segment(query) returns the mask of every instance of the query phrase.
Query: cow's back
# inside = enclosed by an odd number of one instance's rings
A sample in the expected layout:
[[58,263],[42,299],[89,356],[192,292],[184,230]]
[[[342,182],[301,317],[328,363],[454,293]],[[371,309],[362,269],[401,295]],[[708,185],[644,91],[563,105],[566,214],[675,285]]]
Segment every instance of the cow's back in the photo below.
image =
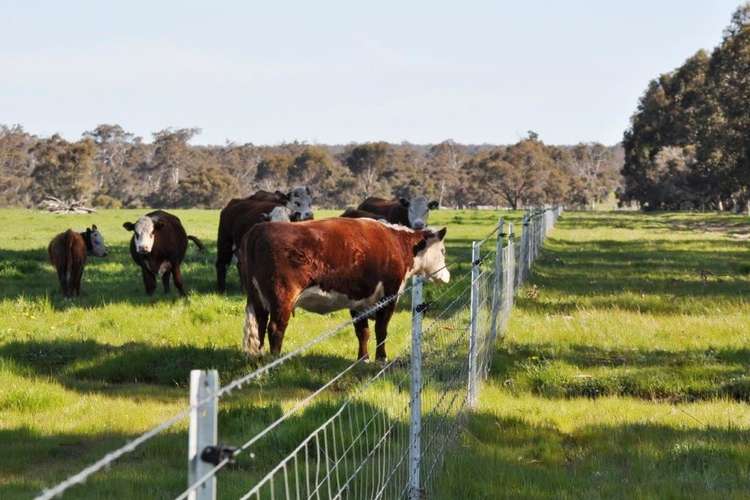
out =
[[358,210],[375,214],[391,223],[409,226],[408,213],[408,209],[402,206],[399,200],[388,200],[377,197],[369,197],[358,206]]
[[332,218],[323,220],[291,223],[275,222],[257,224],[242,239],[241,257],[248,260],[241,266],[251,271],[247,279],[256,278],[267,282],[280,282],[289,284],[294,288],[304,289],[314,283],[325,289],[329,288],[358,294],[372,288],[377,281],[387,281],[400,282],[412,263],[409,245],[397,236],[396,230],[371,219]]

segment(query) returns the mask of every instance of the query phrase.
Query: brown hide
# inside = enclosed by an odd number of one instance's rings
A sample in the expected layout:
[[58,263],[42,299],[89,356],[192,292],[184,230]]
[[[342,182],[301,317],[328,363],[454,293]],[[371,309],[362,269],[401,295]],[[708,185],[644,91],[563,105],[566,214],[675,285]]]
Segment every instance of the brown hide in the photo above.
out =
[[339,217],[352,218],[362,218],[381,219],[385,219],[385,217],[381,215],[375,213],[349,207]]
[[[181,295],[186,295],[180,269],[181,264],[185,256],[188,243],[188,237],[178,217],[161,210],[156,210],[145,215],[159,220],[161,226],[155,230],[155,236],[153,245],[149,254],[141,254],[136,251],[135,242],[135,236],[131,237],[130,246],[131,257],[141,268],[144,286],[147,294],[152,295],[156,288],[156,282],[160,269],[163,270],[162,279],[165,294],[169,291],[169,277],[172,276],[176,287]],[[193,236],[191,239],[196,240]]]
[[403,206],[398,199],[391,200],[375,197],[369,197],[358,206],[357,209],[375,214],[380,218],[385,218],[389,223],[399,224],[408,227],[410,226],[408,214],[408,207]]
[[[252,307],[258,323],[258,338],[245,347],[253,353],[262,346],[267,326],[271,353],[280,353],[283,338],[293,307],[305,288],[316,286],[326,292],[338,292],[355,301],[373,296],[380,282],[385,297],[397,294],[408,271],[413,267],[416,246],[431,233],[406,229],[395,229],[379,222],[368,219],[335,218],[324,220],[293,223],[274,222],[257,224],[243,238],[240,249],[240,263],[244,271],[242,277],[245,289],[248,293],[248,307]],[[395,308],[395,300],[375,313],[378,359],[386,358],[384,342],[387,335],[387,326]],[[359,358],[366,358],[369,333],[367,319],[355,323],[359,344]]]
[[239,247],[241,239],[255,224],[266,221],[266,216],[275,208],[285,204],[275,202],[254,200],[251,198],[232,200],[220,213],[217,241],[217,258],[216,262],[217,288],[220,292],[226,291],[226,280],[227,268],[231,262],[235,249]]
[[80,288],[81,280],[86,261],[87,251],[87,244],[83,235],[72,230],[68,230],[54,237],[48,246],[48,253],[50,261],[57,273],[62,292],[65,297],[80,296]]

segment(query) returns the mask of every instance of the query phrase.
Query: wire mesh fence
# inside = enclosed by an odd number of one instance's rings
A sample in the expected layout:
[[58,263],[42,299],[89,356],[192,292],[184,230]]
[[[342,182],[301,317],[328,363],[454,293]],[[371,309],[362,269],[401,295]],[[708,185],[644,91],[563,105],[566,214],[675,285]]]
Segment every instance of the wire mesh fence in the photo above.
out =
[[[318,336],[297,349],[220,388],[194,388],[196,395],[187,409],[36,498],[52,498],[89,477],[178,421],[190,417],[189,477],[187,488],[175,498],[212,499],[221,491],[222,470],[240,470],[241,498],[253,499],[394,498],[420,498],[430,494],[447,452],[457,439],[467,415],[480,396],[481,380],[487,376],[495,342],[503,336],[518,288],[525,282],[547,234],[561,213],[561,208],[529,210],[522,219],[520,237],[502,219],[489,235],[473,244],[470,270],[442,288],[433,288],[419,277],[397,295],[386,297],[365,313]],[[359,317],[366,317],[404,295],[411,295],[412,329],[411,348],[380,364],[367,364],[362,358],[346,365],[304,397],[283,408],[262,427],[247,435],[244,443],[232,447],[218,443],[223,429],[207,427],[205,421],[217,422],[219,405],[231,392],[270,373],[288,361],[350,328]]]

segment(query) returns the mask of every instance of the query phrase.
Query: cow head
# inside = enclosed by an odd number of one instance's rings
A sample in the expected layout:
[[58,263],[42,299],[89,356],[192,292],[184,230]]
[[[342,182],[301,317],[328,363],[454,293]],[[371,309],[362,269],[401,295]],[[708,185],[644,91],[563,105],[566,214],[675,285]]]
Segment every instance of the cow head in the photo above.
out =
[[422,240],[414,246],[414,265],[413,272],[426,277],[430,281],[436,281],[444,283],[448,283],[450,279],[450,273],[446,267],[444,238],[448,228],[443,228],[436,232],[429,230],[421,230]]
[[428,201],[426,197],[421,196],[410,199],[400,198],[399,201],[402,206],[408,209],[408,218],[410,227],[417,230],[422,230],[427,226],[429,211],[438,208],[439,203],[436,201]]
[[156,233],[163,227],[163,222],[158,219],[147,216],[143,216],[138,219],[136,223],[126,222],[122,225],[126,230],[134,232],[134,240],[136,252],[143,255],[150,253],[153,247]]
[[299,221],[310,220],[314,218],[312,210],[312,199],[311,192],[308,186],[306,186],[293,188],[286,196],[287,199],[286,206],[291,212],[290,220],[294,222]]
[[85,237],[88,252],[92,255],[99,257],[105,257],[107,254],[107,250],[103,236],[95,224],[91,228],[87,228],[84,234],[84,239]]
[[290,218],[291,212],[289,208],[285,206],[277,206],[267,214],[263,214],[263,218],[265,221],[276,222],[290,222]]

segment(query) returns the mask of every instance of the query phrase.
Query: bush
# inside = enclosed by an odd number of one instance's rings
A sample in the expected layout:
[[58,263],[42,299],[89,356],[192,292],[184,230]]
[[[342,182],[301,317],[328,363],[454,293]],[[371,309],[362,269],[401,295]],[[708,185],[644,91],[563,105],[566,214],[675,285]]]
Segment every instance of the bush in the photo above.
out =
[[117,209],[122,208],[122,202],[115,198],[104,194],[100,194],[95,196],[92,202],[93,206],[98,208],[111,209]]

